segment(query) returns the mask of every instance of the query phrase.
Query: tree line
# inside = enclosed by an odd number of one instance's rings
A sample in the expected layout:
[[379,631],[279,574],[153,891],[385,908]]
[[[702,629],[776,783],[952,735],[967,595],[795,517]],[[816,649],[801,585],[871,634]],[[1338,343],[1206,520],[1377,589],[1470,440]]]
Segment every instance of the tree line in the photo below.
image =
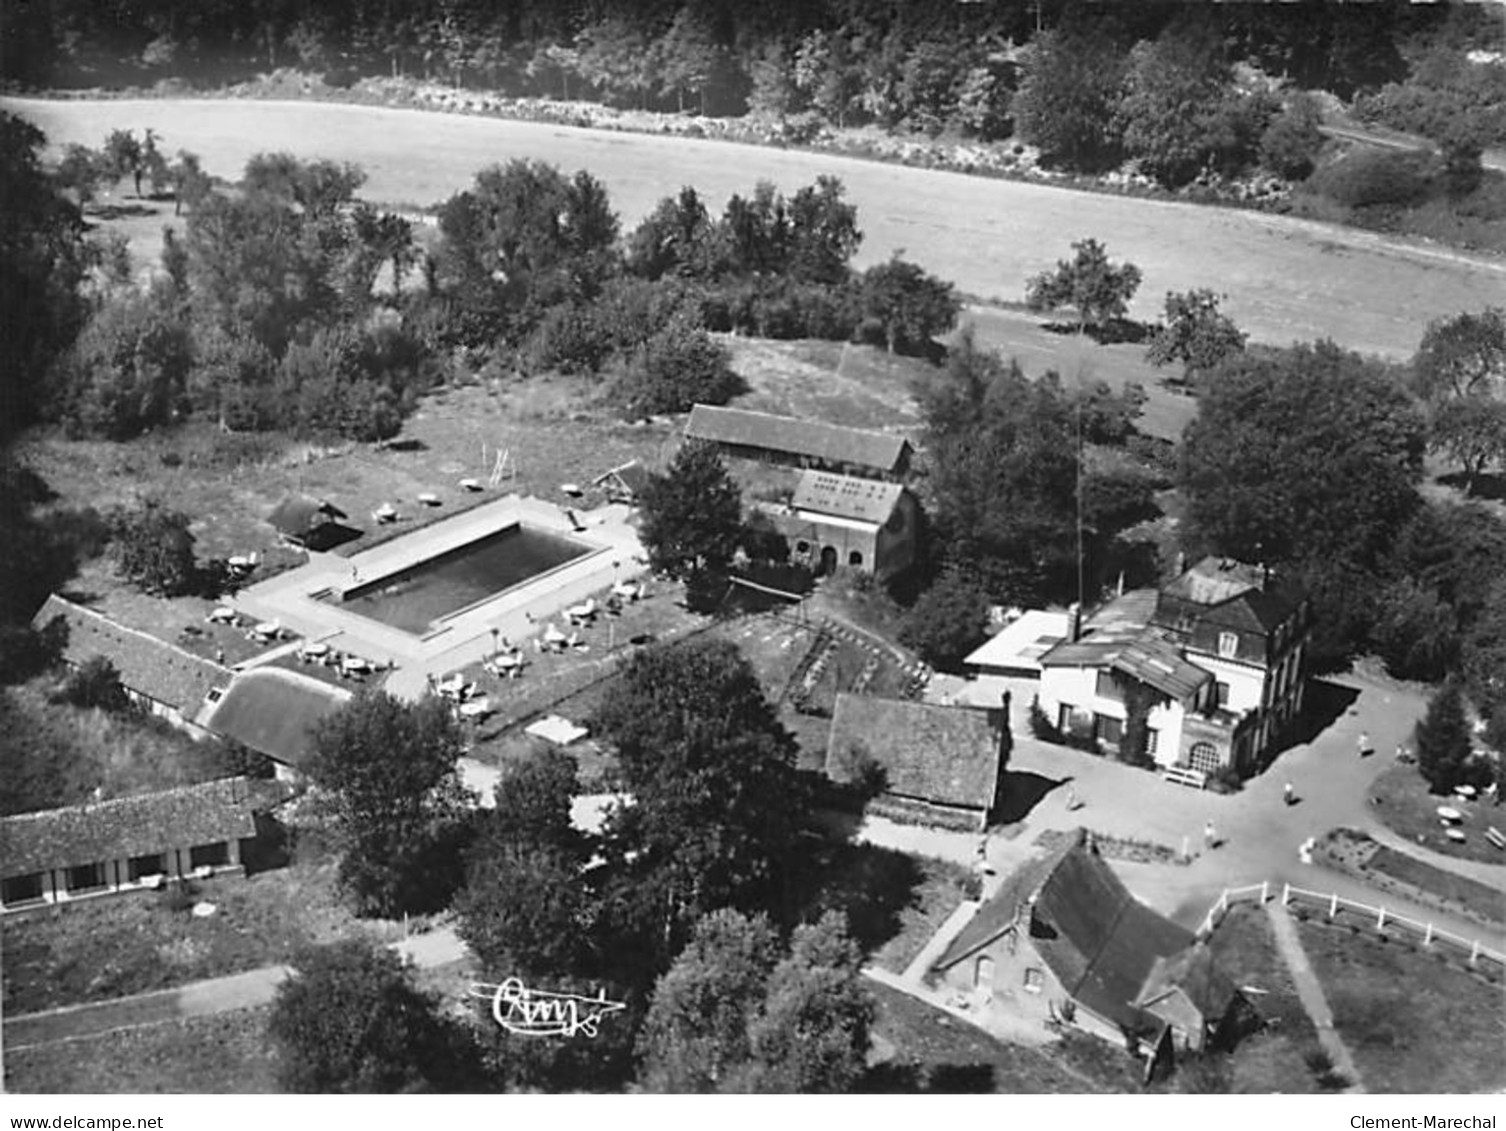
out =
[[[76,85],[85,69],[140,83],[165,74],[214,83],[295,65],[344,86],[367,74],[407,75],[525,95],[594,99],[618,105],[719,114],[804,115],[839,126],[868,123],[931,132],[947,129],[984,137],[1008,136],[1012,119],[1038,117],[1044,89],[1071,75],[1083,80],[1074,102],[1107,122],[1123,88],[1129,110],[1144,110],[1178,90],[1215,95],[1172,131],[1226,131],[1230,82],[1164,37],[1191,24],[1205,29],[1223,67],[1243,63],[1302,88],[1379,95],[1372,108],[1380,116],[1414,115],[1420,99],[1428,121],[1452,107],[1495,113],[1484,74],[1417,63],[1431,47],[1491,46],[1490,14],[1403,4],[1223,7],[1169,3],[1101,8],[1056,0],[892,5],[875,0],[811,3],[787,0],[751,6],[716,0],[676,3],[642,0],[563,4],[526,0],[502,8],[476,0],[403,0],[376,6],[339,0],[314,6],[296,2],[101,5],[73,2],[8,7],[0,31],[0,64],[8,77],[37,84]],[[1112,89],[1111,105],[1096,105]]]
[[[212,185],[191,153],[167,164],[156,136],[115,131],[97,153],[74,145],[51,175],[39,167],[40,134],[15,121],[16,155],[49,210],[55,242],[50,257],[33,255],[41,294],[55,293],[49,354],[13,371],[10,392],[30,410],[82,432],[120,440],[191,416],[216,420],[228,431],[273,430],[377,442],[394,436],[420,396],[461,366],[495,378],[548,370],[595,377],[603,403],[629,415],[681,412],[697,402],[723,403],[742,388],[711,330],[775,337],[868,338],[898,349],[922,349],[954,323],[959,304],[950,286],[898,258],[859,275],[848,264],[862,237],[840,181],[825,176],[787,198],[766,183],[730,199],[717,217],[688,186],[624,236],[604,186],[584,170],[570,176],[540,161],[493,166],[438,208],[436,237],[420,239],[411,220],[359,198],[366,174],[356,166],[273,153],[253,156],[236,186]],[[184,213],[182,228],[166,227],[160,260],[142,286],[120,238],[83,238],[83,209],[105,182],[142,176],[155,190],[170,189]],[[18,286],[4,298],[18,307],[38,300]]]

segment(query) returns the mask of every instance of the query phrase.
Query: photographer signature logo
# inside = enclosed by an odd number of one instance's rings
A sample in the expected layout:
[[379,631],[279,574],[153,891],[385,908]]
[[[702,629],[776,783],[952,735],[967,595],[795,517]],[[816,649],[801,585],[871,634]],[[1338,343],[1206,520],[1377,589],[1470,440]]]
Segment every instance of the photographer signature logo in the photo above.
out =
[[492,1016],[505,1031],[521,1035],[574,1037],[580,1034],[592,1039],[598,1035],[601,1018],[624,1009],[625,1004],[606,1000],[604,990],[593,997],[528,989],[520,978],[512,977],[499,984],[472,983],[469,996],[490,1001]]

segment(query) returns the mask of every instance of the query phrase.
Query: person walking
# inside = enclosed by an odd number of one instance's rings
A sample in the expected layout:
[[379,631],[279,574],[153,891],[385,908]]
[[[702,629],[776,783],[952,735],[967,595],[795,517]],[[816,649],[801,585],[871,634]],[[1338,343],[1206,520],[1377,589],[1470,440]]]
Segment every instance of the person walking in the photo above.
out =
[[1210,819],[1205,822],[1204,837],[1205,847],[1211,850],[1217,846],[1215,827],[1213,821]]
[[1284,800],[1286,805],[1291,807],[1295,802],[1294,788],[1291,782],[1287,781],[1284,785]]
[[1359,757],[1364,758],[1370,752],[1371,748],[1370,740],[1367,732],[1362,731],[1359,736],[1357,741]]

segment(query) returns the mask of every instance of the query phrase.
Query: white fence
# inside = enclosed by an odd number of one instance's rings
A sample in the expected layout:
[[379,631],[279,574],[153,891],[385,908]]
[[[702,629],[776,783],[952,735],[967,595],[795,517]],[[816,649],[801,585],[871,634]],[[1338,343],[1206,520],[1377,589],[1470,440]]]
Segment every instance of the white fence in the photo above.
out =
[[1264,882],[1239,888],[1225,889],[1200,924],[1196,932],[1199,938],[1206,938],[1235,903],[1255,903],[1258,907],[1277,895],[1285,906],[1305,906],[1321,911],[1331,922],[1345,914],[1377,933],[1407,935],[1417,939],[1423,946],[1451,950],[1467,960],[1471,968],[1493,963],[1497,974],[1506,973],[1506,955],[1483,946],[1478,940],[1466,938],[1438,928],[1433,923],[1419,921],[1396,913],[1383,906],[1373,906],[1344,898],[1334,893],[1324,893],[1302,889],[1284,883],[1279,886]]

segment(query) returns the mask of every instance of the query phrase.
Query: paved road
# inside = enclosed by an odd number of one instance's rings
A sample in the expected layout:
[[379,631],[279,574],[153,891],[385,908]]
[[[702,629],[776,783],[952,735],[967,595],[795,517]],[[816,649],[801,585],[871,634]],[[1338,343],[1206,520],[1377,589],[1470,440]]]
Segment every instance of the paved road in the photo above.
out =
[[[1390,752],[1407,740],[1426,703],[1418,693],[1382,680],[1355,676],[1335,680],[1358,693],[1350,709],[1313,742],[1284,751],[1270,770],[1248,783],[1240,793],[1226,796],[1175,785],[1111,760],[1033,740],[1023,719],[1029,703],[1028,689],[1012,697],[1015,744],[1010,770],[1033,773],[1058,785],[1035,806],[1012,839],[990,836],[986,856],[995,883],[1036,850],[1031,842],[1044,830],[1087,826],[1101,833],[1179,847],[1185,842],[1195,859],[1187,866],[1114,864],[1138,897],[1188,926],[1195,926],[1224,889],[1273,880],[1386,907],[1496,948],[1506,950],[1506,928],[1489,928],[1373,889],[1340,873],[1300,863],[1297,849],[1303,841],[1337,827],[1361,828],[1381,842],[1436,866],[1506,891],[1506,866],[1459,860],[1421,849],[1384,828],[1366,799],[1370,783],[1393,763]],[[869,820],[858,835],[872,842],[970,865],[976,862],[980,837]],[[1211,852],[1203,849],[1202,832],[1210,819],[1223,845]],[[1358,757],[1358,736],[1366,732],[1378,754]],[[1281,794],[1286,781],[1292,781],[1301,803],[1287,807]],[[1084,806],[1067,809],[1068,782]]]

